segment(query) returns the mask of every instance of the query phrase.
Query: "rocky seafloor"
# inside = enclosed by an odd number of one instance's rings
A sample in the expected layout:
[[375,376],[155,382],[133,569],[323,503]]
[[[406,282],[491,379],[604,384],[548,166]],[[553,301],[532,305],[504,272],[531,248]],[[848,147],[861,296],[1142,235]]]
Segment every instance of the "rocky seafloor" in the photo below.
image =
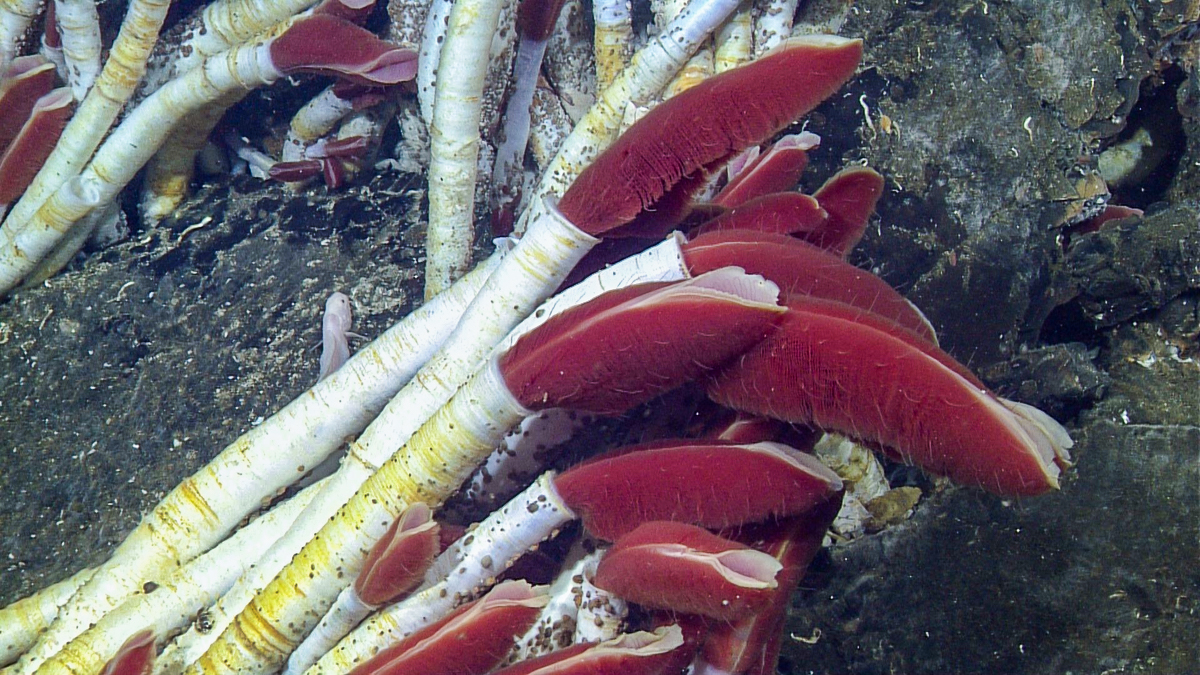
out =
[[[931,318],[947,350],[1007,396],[1040,406],[1065,422],[1075,439],[1075,463],[1055,495],[1015,501],[919,478],[926,492],[910,517],[871,535],[835,545],[817,559],[793,602],[780,669],[786,673],[1180,673],[1200,672],[1200,308],[1200,45],[1195,44],[1200,3],[1101,0],[985,2],[820,0],[803,3],[797,23],[866,40],[862,73],[806,121],[824,140],[805,181],[811,188],[843,164],[863,161],[888,177],[888,190],[853,260],[897,286]],[[61,276],[0,301],[0,605],[87,566],[98,564],[159,497],[244,431],[315,381],[323,299],[337,289],[354,298],[357,332],[375,336],[420,301],[424,177],[384,172],[339,193],[318,186],[299,193],[244,177],[209,180],[171,219],[77,261]],[[1110,182],[1113,202],[1144,209],[1144,216],[1112,221],[1094,233],[1077,226],[1098,204],[1085,177],[1099,166],[1099,153],[1150,136],[1129,172]]]

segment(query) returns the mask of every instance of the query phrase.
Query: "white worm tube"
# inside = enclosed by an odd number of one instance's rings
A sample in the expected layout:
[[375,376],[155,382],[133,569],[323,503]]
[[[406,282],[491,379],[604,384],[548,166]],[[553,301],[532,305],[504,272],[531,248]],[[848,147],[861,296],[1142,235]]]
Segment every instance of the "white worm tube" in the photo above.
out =
[[754,30],[754,56],[760,56],[782,42],[790,36],[798,2],[794,0],[763,0]]
[[98,15],[95,0],[55,0],[55,18],[61,35],[62,47],[68,82],[77,101],[82,101],[94,82],[101,68],[101,40]]
[[436,83],[442,51],[442,46],[446,39],[452,0],[432,0],[427,13],[418,59],[417,92],[422,117],[427,127],[432,127],[436,88]]
[[474,472],[463,490],[462,500],[472,513],[491,512],[508,500],[545,468],[549,458],[556,454],[559,446],[571,439],[575,433],[593,418],[589,415],[563,409],[552,409],[539,412],[525,419],[505,436],[502,444],[490,454],[483,464]]
[[[246,460],[263,463],[267,454],[285,456],[298,452],[310,454],[309,443],[318,450],[323,446],[326,454],[342,444],[346,437],[359,433],[406,381],[435,354],[436,350],[455,327],[466,308],[507,253],[504,247],[448,290],[389,330],[382,336],[358,351],[347,363],[250,433],[244,444],[256,452]],[[343,463],[343,470],[328,479],[326,486],[284,536],[280,537],[217,603],[209,614],[211,629],[202,632],[193,628],[171,644],[156,661],[155,674],[175,674],[199,658],[244,607],[290,560],[346,500],[346,494],[336,486],[348,479],[341,473],[355,462],[348,457]],[[291,436],[284,424],[297,424],[297,420],[313,429]],[[258,432],[269,426],[269,434]]]
[[131,597],[40,665],[37,671],[40,675],[71,675],[100,672],[130,636],[149,627],[160,641],[173,631],[190,623],[198,611],[208,606],[256,560],[263,544],[284,532],[321,488],[318,482],[271,509],[209,551],[176,570],[151,592],[143,592]]
[[149,224],[155,223],[171,214],[186,197],[194,174],[196,156],[208,141],[214,129],[227,110],[243,98],[245,91],[231,92],[185,116],[176,124],[171,133],[147,163],[140,203],[142,220]]
[[474,238],[473,215],[482,99],[492,40],[503,4],[503,0],[457,0],[451,10],[441,63],[448,64],[438,69],[432,124],[430,128],[431,159],[428,175],[429,220],[427,232],[425,283],[425,299],[432,298],[469,269],[471,244]]
[[595,25],[594,54],[596,69],[597,90],[602,91],[608,87],[625,68],[632,50],[633,33],[630,0],[593,0],[593,16]]
[[594,547],[594,542],[584,546],[585,539],[575,543],[568,555],[561,571],[549,590],[550,600],[530,629],[518,640],[516,645],[506,658],[505,664],[512,664],[553,652],[573,644],[575,629],[579,612],[578,600],[582,595],[585,570],[596,565],[601,557],[602,551]]
[[292,118],[287,137],[284,143],[281,156],[283,161],[296,161],[304,158],[304,151],[307,147],[332,131],[340,120],[353,111],[353,103],[336,95],[331,85],[306,103]]
[[574,643],[595,643],[614,639],[620,634],[629,610],[628,602],[592,584],[598,560],[591,557],[582,572],[582,580],[580,584],[580,601],[573,639]]
[[517,224],[518,232],[544,213],[543,197],[547,195],[561,195],[582,170],[588,164],[614,140],[627,104],[643,105],[660,92],[707,37],[736,8],[737,0],[694,0],[665,29],[634,55],[629,65],[613,83],[606,89],[564,142],[555,158],[545,170],[530,205]]
[[716,35],[716,49],[714,55],[714,73],[720,73],[726,71],[750,61],[753,55],[753,22],[752,13],[747,3],[742,6],[721,26]]
[[53,584],[0,610],[0,666],[6,666],[16,661],[19,656],[33,645],[38,635],[48,627],[56,617],[60,607],[70,600],[74,593],[88,581],[95,572],[96,568],[85,568],[67,579]]
[[[531,125],[529,148],[539,169],[547,167],[570,132],[573,125],[556,93],[548,87],[539,86],[535,90],[531,113]],[[523,196],[521,207],[527,202],[527,191],[523,191]]]
[[18,43],[28,29],[38,12],[40,0],[0,0],[0,72],[4,72],[17,54]]

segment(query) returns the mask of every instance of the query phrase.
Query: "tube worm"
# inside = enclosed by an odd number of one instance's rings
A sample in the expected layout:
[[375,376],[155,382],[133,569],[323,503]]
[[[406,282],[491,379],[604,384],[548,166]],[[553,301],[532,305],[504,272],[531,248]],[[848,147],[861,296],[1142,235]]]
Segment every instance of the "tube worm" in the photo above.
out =
[[497,146],[492,176],[493,214],[512,213],[520,199],[525,151],[529,136],[531,107],[548,39],[562,6],[563,0],[526,0],[519,5],[517,23],[520,39],[513,68],[513,81],[504,115],[504,126],[501,132],[503,141]]
[[200,610],[210,605],[247,569],[253,565],[264,544],[283,533],[319,491],[319,482],[274,507],[209,551],[163,577],[147,590],[130,597],[38,666],[37,673],[44,675],[76,675],[100,672],[106,662],[118,655],[127,637],[149,627],[161,636],[165,636],[189,624]]
[[[594,411],[624,410],[727,360],[761,338],[769,330],[779,309],[771,303],[775,287],[733,269],[665,287],[646,285],[639,292],[617,290],[557,316],[525,336],[504,355],[489,362],[368,479],[339,511],[234,621],[188,672],[263,672],[278,666],[297,641],[311,628],[313,607],[323,612],[340,590],[339,576],[356,573],[363,563],[361,551],[378,537],[403,506],[416,500],[439,505],[490,452],[506,430],[537,409],[571,406]],[[649,346],[634,360],[626,347],[632,344]],[[586,355],[589,368],[563,368]],[[659,339],[654,344],[636,338],[643,330]],[[685,329],[679,317],[686,312],[689,317]]]
[[[516,559],[581,515],[586,529],[610,540],[646,521],[670,519],[713,527],[723,527],[804,512],[841,488],[840,479],[811,459],[776,444],[739,445],[726,443],[678,440],[624,449],[610,457],[583,464],[558,476],[546,473],[445,551],[428,571],[423,591],[381,611],[339,644],[311,675],[343,672],[362,660],[381,639],[402,637],[449,610],[463,598],[476,596]],[[616,607],[598,595],[596,608],[610,631],[617,622],[605,612]],[[548,629],[554,619],[538,623]],[[761,496],[747,501],[747,493]]]
[[611,144],[615,136],[627,104],[643,105],[656,96],[708,35],[735,7],[735,0],[702,0],[688,5],[671,24],[634,55],[629,65],[603,93],[563,143],[555,157],[547,167],[526,211],[518,222],[516,232],[524,231],[527,224],[544,213],[541,199],[547,195],[562,194],[586,166]]
[[288,658],[284,675],[301,675],[370,613],[382,605],[390,603],[417,587],[439,550],[439,528],[426,504],[418,502],[406,508],[372,549],[354,583],[345,588],[314,630],[301,642]]
[[791,295],[786,319],[777,332],[742,356],[737,363],[722,371],[709,386],[709,396],[723,405],[792,422],[814,425],[880,446],[892,456],[958,482],[978,486],[1001,495],[1035,495],[1056,488],[1061,467],[1067,464],[1072,443],[1065,429],[1046,414],[1030,406],[998,398],[987,387],[944,352],[884,318],[848,306]]
[[597,568],[595,579],[597,585],[631,602],[650,608],[694,614],[721,621],[736,620],[763,606],[777,586],[776,575],[782,568],[781,563],[770,555],[711,533],[701,527],[669,521],[653,521],[641,525],[619,538],[601,560]]
[[[489,300],[479,303],[472,317],[459,322],[465,327],[435,357],[426,357],[428,364],[421,375],[390,403],[354,444],[326,492],[279,542],[262,558],[252,574],[235,584],[236,599],[227,595],[222,601],[222,611],[214,614],[214,630],[206,635],[196,635],[189,648],[187,662],[193,661],[248,602],[255,589],[263,587],[294,556],[379,465],[383,463],[464,381],[495,340],[495,333],[513,320],[497,318],[493,313],[507,307],[517,307],[516,313],[523,314],[531,301],[523,294],[539,286],[550,286],[573,265],[579,253],[567,253],[587,242],[578,240],[568,245],[560,228],[550,226],[553,221],[546,221],[527,233],[523,241],[525,257],[510,266],[511,271],[490,286],[496,291]],[[637,282],[681,279],[686,277],[677,241],[669,241],[645,255],[608,269],[578,287],[549,300],[514,329],[504,344],[509,344],[547,319],[608,289]],[[537,243],[540,237],[559,242],[553,246]],[[556,266],[546,267],[547,260],[557,260]],[[339,667],[330,672],[344,672]]]
[[[25,229],[48,198],[78,174],[107,133],[145,71],[146,63],[170,4],[169,0],[131,0],[123,23],[99,77],[68,123],[58,144],[43,164],[38,174],[8,215],[0,229],[0,249],[6,249],[13,245],[18,231]],[[11,289],[11,283],[0,284],[0,295]]]
[[581,644],[496,671],[497,675],[643,675],[671,672],[670,666],[678,665],[679,670],[686,664],[691,652],[685,653],[682,631],[676,624],[656,629],[653,633],[641,632],[622,635],[615,639],[597,644]]
[[702,235],[684,245],[684,255],[691,273],[698,274],[729,265],[739,265],[752,274],[760,274],[777,284],[786,295],[803,295],[839,302],[882,317],[909,331],[918,338],[936,347],[937,341],[934,329],[919,309],[875,275],[848,264],[838,256],[788,236],[746,231],[728,230]]
[[399,643],[385,649],[372,659],[350,671],[352,675],[387,675],[409,673],[455,672],[465,675],[483,674],[493,669],[510,649],[515,638],[528,628],[548,599],[545,594],[537,592],[525,582],[509,581],[497,586],[482,599],[463,608],[441,621],[417,632]]
[[720,191],[714,200],[716,204],[733,209],[751,199],[771,193],[793,190],[808,164],[807,152],[817,147],[821,141],[818,136],[809,132],[802,132],[785,136],[776,141],[767,151],[750,160],[746,165],[730,177],[728,184]]
[[[293,481],[343,443],[346,437],[359,433],[391,397],[437,349],[499,261],[498,256],[454,287],[455,291],[420,308],[359,351],[342,369],[300,396],[262,424],[235,440],[203,469],[187,479],[148,514],[97,573],[60,613],[52,639],[65,643],[146,582],[188,561],[220,541],[255,505]],[[43,647],[49,653],[57,652],[61,643]],[[244,466],[255,466],[254,473],[244,472]],[[196,635],[201,642],[208,638]]]
[[[830,494],[842,489],[841,480],[813,458],[776,443],[736,444],[714,441],[663,441],[620,451],[588,462],[560,476],[554,483],[563,501],[578,513],[587,531],[611,542],[648,520],[677,521],[709,528],[720,528],[803,512],[828,499]],[[728,494],[730,499],[712,499],[714,494]]]
[[502,4],[501,0],[458,0],[450,11],[446,39],[441,48],[445,56],[438,70],[433,116],[430,128],[431,159],[428,174],[429,221],[427,231],[425,281],[425,299],[429,299],[447,287],[470,268],[470,248],[474,238],[473,217],[482,97],[493,35],[496,31]]
[[82,101],[91,87],[100,71],[101,40],[98,14],[95,2],[90,0],[53,0],[56,22],[61,38],[61,42],[67,73],[67,80],[76,100]]
[[[164,54],[156,50],[154,63],[146,74],[144,90],[148,95],[165,83],[201,66],[206,59],[231,49],[267,32],[278,24],[316,5],[319,0],[217,0],[206,5],[198,15],[185,20],[179,30],[183,38],[173,45],[163,42]],[[170,49],[172,53],[166,54],[165,49]]]
[[583,171],[559,204],[574,222],[626,223],[647,205],[655,201],[684,176],[697,169],[728,158],[745,147],[762,142],[836,91],[854,72],[862,55],[862,42],[829,36],[814,36],[790,41],[777,51],[753,63],[711,78],[649,112],[642,120],[613,144],[612,148]]
[[[97,206],[114,198],[165,140],[175,122],[203,106],[248,86],[270,84],[288,73],[309,72],[334,75],[366,84],[393,83],[413,77],[415,54],[389,46],[357,26],[328,16],[316,15],[294,23],[277,37],[241,46],[227,54],[206,60],[203,66],[167,84],[141,103],[107,138],[86,169],[59,188],[26,223],[0,247],[0,289],[11,289],[57,242],[71,225]],[[359,48],[345,52],[344,44],[355,42]],[[78,112],[64,133],[64,140],[78,117]]]

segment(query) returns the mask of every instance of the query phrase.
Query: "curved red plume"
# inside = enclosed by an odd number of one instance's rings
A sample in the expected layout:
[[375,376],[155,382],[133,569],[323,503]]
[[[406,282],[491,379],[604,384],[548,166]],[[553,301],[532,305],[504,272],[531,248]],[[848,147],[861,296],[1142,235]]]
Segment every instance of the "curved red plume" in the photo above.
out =
[[755,344],[769,333],[781,309],[774,304],[777,291],[775,285],[731,267],[675,284],[647,284],[612,291],[554,317],[519,340],[498,362],[507,387],[523,406],[535,410],[559,407],[605,414],[618,413],[716,368]]
[[950,356],[884,319],[838,303],[794,296],[788,299],[788,315],[779,329],[719,374],[709,386],[709,396],[719,403],[743,411],[816,426],[885,447],[902,460],[963,483],[974,484],[1001,495],[1036,495],[1057,487],[1060,466],[1066,464],[1071,440],[1062,426],[1035,408],[997,398]]
[[380,39],[370,32],[352,23],[327,14],[316,14],[296,22],[270,43],[270,54],[274,68],[285,74],[305,72],[334,76],[369,86],[396,84],[416,77],[417,55],[414,51],[397,47]]
[[921,339],[937,345],[936,333],[926,318],[918,309],[881,279],[847,263],[841,258],[788,236],[756,232],[729,230],[702,235],[684,245],[684,257],[690,272],[696,274],[731,265],[740,266],[750,273],[759,274],[776,283],[785,295],[804,295],[840,302],[880,316],[913,333]]
[[713,77],[659,105],[638,121],[576,179],[558,204],[561,211],[576,227],[598,236],[629,221],[671,189],[678,181],[702,168],[727,159],[748,146],[765,141],[837,90],[855,71],[862,56],[862,42],[831,36],[807,36],[790,40],[758,60]]
[[775,578],[783,566],[772,556],[718,536],[698,527],[681,523],[659,521],[644,524],[619,539],[600,561],[594,577],[595,585],[629,601],[651,608],[672,610],[727,621],[737,619],[764,605],[777,585]]
[[40,97],[36,102],[20,131],[0,156],[0,204],[12,203],[32,181],[55,146],[72,113],[73,96],[69,88],[62,87]]
[[821,138],[809,132],[803,132],[782,137],[765,152],[752,160],[723,188],[713,200],[716,204],[729,208],[734,208],[752,199],[771,193],[789,191],[795,188],[808,163],[807,151],[818,146]]
[[577,513],[590,534],[612,541],[649,520],[671,520],[715,529],[801,513],[825,501],[842,487],[841,479],[817,460],[778,443],[734,444],[720,441],[674,440],[636,446],[585,463],[554,478],[554,486],[565,503]]
[[706,662],[723,672],[750,675],[773,675],[776,671],[783,626],[792,593],[805,574],[811,561],[821,549],[824,538],[842,504],[842,493],[838,492],[811,512],[781,522],[764,525],[755,532],[744,531],[736,539],[772,556],[782,564],[783,568],[776,577],[778,586],[761,609],[736,621],[712,626],[705,639],[702,653]]
[[423,503],[417,502],[405,509],[371,550],[354,584],[356,593],[365,604],[379,606],[392,602],[418,585],[440,549],[440,528],[433,519],[429,507]]
[[548,39],[557,21],[564,0],[521,0],[518,8],[517,19],[517,26],[523,38],[535,41],[542,41]]
[[51,91],[55,80],[55,65],[40,55],[16,57],[0,78],[0,152],[3,152],[17,135],[29,116],[36,101]]
[[829,221],[825,228],[814,233],[818,239],[805,238],[810,242],[843,257],[849,253],[861,239],[876,204],[884,189],[884,178],[868,167],[852,167],[843,170],[831,177],[814,195],[821,207],[829,213]]
[[752,199],[702,224],[692,232],[691,236],[734,229],[739,230],[748,230],[796,236],[805,239],[826,227],[829,215],[820,205],[814,197],[793,192],[777,192]]

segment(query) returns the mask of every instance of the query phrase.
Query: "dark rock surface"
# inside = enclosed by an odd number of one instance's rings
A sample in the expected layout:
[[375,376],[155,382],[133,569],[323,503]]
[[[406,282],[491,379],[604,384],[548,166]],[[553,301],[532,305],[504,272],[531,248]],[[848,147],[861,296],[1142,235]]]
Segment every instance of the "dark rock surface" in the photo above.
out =
[[[1200,368],[1196,364],[1200,319],[1200,125],[1189,102],[1197,89],[1194,56],[1195,2],[1122,2],[812,0],[802,4],[799,22],[866,40],[863,73],[807,122],[824,140],[806,180],[811,188],[844,164],[863,160],[889,178],[878,216],[852,259],[904,291],[934,322],[946,348],[1009,397],[1044,407],[1072,429],[1076,462],[1058,494],[1014,503],[940,482],[907,522],[824,553],[794,598],[780,670],[796,673],[1200,673],[1200,493]],[[158,499],[242,432],[316,380],[320,314],[327,294],[340,289],[355,299],[356,332],[375,336],[411,308],[420,295],[422,179],[385,173],[337,195],[316,187],[298,195],[244,178],[210,184],[169,221],[90,257],[41,287],[18,292],[0,307],[0,605],[98,562]],[[1187,139],[1180,159],[1130,196],[1150,195],[1145,217],[1116,221],[1089,235],[1069,231],[1103,206],[1087,181],[1097,154],[1137,123],[1139,101],[1170,94]]]
[[864,261],[904,288],[939,328],[949,352],[973,364],[1000,391],[1071,420],[1076,464],[1058,494],[1013,503],[959,487],[937,490],[904,525],[833,549],[818,561],[794,598],[781,671],[796,673],[1187,673],[1200,671],[1200,572],[1200,367],[1197,363],[1200,211],[1195,201],[1196,119],[1186,117],[1187,146],[1161,202],[1149,205],[1146,217],[1113,222],[1095,233],[1054,241],[1089,205],[1076,189],[1099,139],[1112,139],[1124,128],[1139,92],[1148,97],[1159,36],[1193,17],[1167,16],[1168,5],[1095,2],[857,3],[851,12],[835,3],[814,3],[802,16],[846,15],[845,32],[865,35],[873,69],[855,83],[871,110],[889,115],[898,134],[857,130],[864,143],[847,149],[844,159],[863,156],[895,182],[876,229],[859,249]]

